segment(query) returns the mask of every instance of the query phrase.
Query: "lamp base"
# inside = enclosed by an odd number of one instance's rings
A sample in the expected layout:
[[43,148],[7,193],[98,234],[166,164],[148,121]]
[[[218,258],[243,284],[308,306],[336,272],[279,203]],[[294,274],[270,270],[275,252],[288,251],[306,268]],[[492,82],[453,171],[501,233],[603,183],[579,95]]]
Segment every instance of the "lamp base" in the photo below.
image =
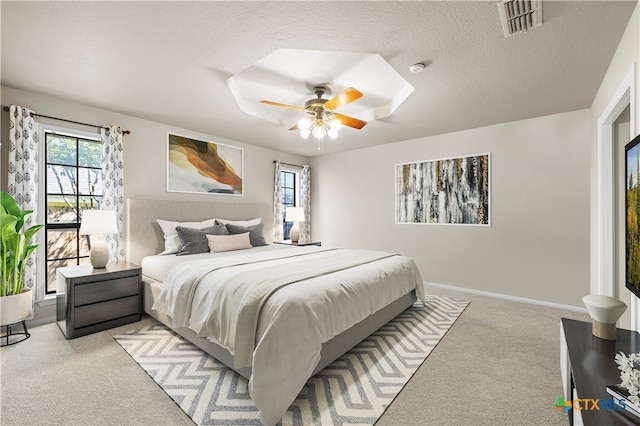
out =
[[109,250],[107,244],[103,240],[99,240],[94,243],[90,251],[90,257],[89,255],[91,265],[95,268],[105,268],[109,260]]
[[300,235],[298,222],[294,222],[294,223],[291,229],[290,230],[290,238],[293,243],[297,243],[299,240]]
[[615,341],[617,337],[617,328],[615,323],[613,324],[604,323],[594,320],[592,322],[592,334],[596,337],[604,340]]

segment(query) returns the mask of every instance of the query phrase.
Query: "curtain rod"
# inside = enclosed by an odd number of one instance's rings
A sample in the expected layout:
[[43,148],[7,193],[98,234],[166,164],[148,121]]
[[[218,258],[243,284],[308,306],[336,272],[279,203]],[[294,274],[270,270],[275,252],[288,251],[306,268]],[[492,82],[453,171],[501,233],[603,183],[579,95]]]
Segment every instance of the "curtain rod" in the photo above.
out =
[[[33,116],[41,117],[55,120],[67,122],[82,125],[98,128],[108,128],[107,126],[97,125],[80,122],[61,118],[39,114],[31,111],[30,115]],[[10,110],[8,106],[3,106],[3,110],[8,112]],[[127,135],[131,133],[129,130],[124,130],[123,133]]]
[[[301,168],[305,166],[301,165],[293,164],[289,163],[281,162],[279,163],[281,164],[294,167],[299,167]],[[273,163],[275,164],[277,161],[278,160],[274,160]]]

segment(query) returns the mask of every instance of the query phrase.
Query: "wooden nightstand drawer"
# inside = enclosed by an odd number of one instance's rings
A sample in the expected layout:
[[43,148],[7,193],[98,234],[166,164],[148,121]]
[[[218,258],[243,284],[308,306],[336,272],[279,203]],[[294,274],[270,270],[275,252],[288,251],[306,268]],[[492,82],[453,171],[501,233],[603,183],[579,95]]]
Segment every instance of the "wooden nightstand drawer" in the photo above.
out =
[[125,298],[87,305],[75,308],[75,328],[79,328],[88,326],[139,313],[139,299],[138,294]]
[[139,278],[136,274],[135,276],[123,278],[76,285],[75,288],[75,306],[77,307],[85,305],[139,294],[138,289]]

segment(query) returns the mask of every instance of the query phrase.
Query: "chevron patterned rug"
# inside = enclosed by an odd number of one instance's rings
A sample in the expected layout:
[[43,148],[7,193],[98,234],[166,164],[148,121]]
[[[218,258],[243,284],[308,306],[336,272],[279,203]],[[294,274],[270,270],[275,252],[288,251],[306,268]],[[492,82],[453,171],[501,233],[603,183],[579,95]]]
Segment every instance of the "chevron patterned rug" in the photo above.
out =
[[[373,425],[464,310],[468,303],[441,296],[427,296],[427,306],[416,303],[309,380],[282,420],[282,425],[343,425],[348,424]],[[260,425],[258,412],[248,392],[248,381],[192,344],[160,324],[155,324],[113,337],[197,425]]]

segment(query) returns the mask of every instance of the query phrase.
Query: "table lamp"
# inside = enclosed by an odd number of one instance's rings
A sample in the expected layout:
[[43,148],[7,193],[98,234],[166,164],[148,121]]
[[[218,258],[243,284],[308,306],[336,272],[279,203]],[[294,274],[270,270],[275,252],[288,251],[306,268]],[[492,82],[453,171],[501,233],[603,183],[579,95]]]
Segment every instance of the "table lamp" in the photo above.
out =
[[104,239],[104,235],[114,234],[118,232],[116,213],[114,210],[84,210],[82,216],[82,220],[79,233],[81,235],[98,236],[95,241],[91,241],[90,260],[91,265],[95,268],[104,268],[109,260],[109,249]]
[[292,242],[297,243],[299,240],[300,235],[299,226],[299,222],[304,222],[305,220],[304,209],[301,207],[288,207],[285,212],[285,222],[293,222],[293,225],[290,231],[290,238]]

